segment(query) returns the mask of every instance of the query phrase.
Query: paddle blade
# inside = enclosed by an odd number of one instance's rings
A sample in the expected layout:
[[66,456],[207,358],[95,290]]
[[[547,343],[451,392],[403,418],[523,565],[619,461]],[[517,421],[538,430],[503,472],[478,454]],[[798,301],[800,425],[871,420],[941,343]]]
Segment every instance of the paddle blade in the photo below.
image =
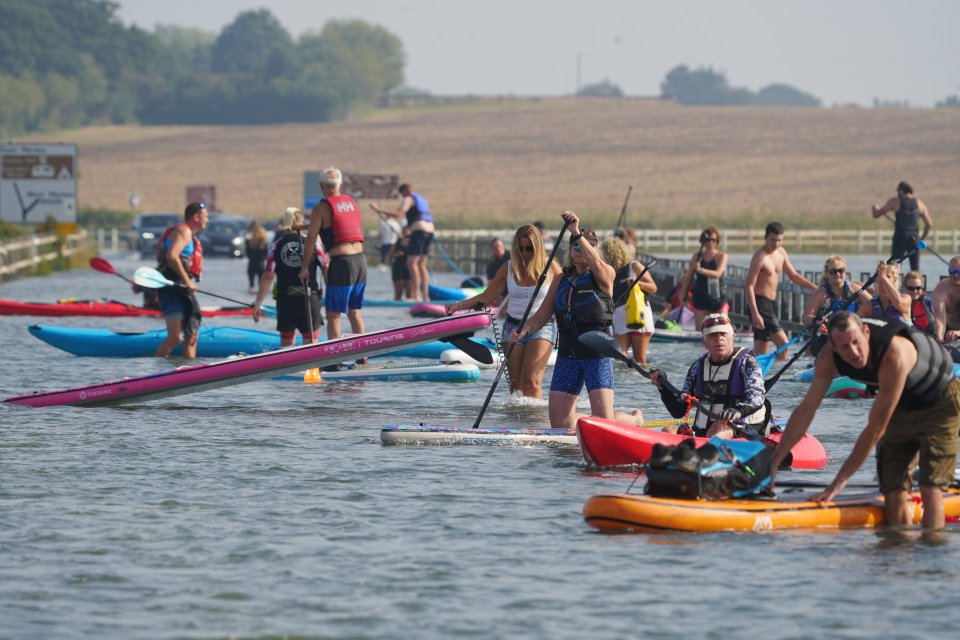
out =
[[94,256],[90,258],[89,263],[90,267],[98,271],[114,275],[119,275],[114,268],[109,262],[102,258]]
[[275,306],[269,305],[262,305],[260,308],[260,313],[264,316],[272,319],[277,317],[277,310]]
[[579,336],[579,341],[586,346],[592,349],[604,357],[611,357],[623,361],[628,361],[627,356],[622,353],[618,344],[614,338],[608,334],[601,331],[589,331]]
[[453,345],[475,360],[483,364],[489,365],[493,364],[493,356],[489,348],[471,340],[465,336],[460,336],[444,339],[443,341]]
[[147,288],[160,288],[176,284],[172,281],[162,276],[157,270],[147,267],[138,267],[134,273],[133,280],[137,285]]

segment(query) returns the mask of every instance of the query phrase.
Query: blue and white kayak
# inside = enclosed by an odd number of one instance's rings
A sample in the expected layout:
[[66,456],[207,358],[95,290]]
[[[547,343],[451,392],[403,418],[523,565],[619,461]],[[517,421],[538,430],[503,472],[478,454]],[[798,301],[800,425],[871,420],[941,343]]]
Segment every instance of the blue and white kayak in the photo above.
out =
[[463,444],[486,445],[519,445],[523,446],[540,445],[567,447],[579,447],[576,430],[540,429],[518,428],[495,429],[443,426],[432,426],[390,425],[381,429],[381,440],[384,445],[456,445]]
[[428,285],[428,294],[431,301],[445,301],[450,302],[464,300],[476,295],[484,289],[482,288],[441,287],[432,283]]

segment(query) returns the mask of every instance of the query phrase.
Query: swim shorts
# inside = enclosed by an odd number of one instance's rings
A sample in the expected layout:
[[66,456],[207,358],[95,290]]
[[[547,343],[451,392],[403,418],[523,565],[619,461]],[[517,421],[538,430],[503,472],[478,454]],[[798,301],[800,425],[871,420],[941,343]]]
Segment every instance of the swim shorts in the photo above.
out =
[[[558,335],[558,328],[554,317],[551,317],[549,321],[542,327],[538,330],[521,338],[517,343],[523,345],[527,344],[530,340],[545,340],[556,346]],[[503,323],[503,328],[501,333],[502,341],[506,346],[513,331],[519,327],[519,320],[508,316]]]
[[921,487],[937,487],[945,491],[953,480],[958,449],[958,428],[960,424],[960,379],[953,379],[931,406],[916,410],[895,410],[884,434],[877,445],[876,453],[881,492],[887,493],[901,489],[909,491],[912,484],[910,471],[919,453],[919,483]]
[[430,246],[434,238],[434,233],[418,230],[411,233],[407,255],[412,256],[421,256],[428,255]]
[[772,335],[782,330],[777,314],[776,307],[776,301],[762,296],[757,295],[756,298],[757,309],[765,325],[764,329],[753,328],[754,339],[760,341],[770,341]]
[[192,294],[187,295],[184,288],[169,286],[159,290],[159,304],[164,318],[172,318],[180,321],[182,330],[185,335],[192,336],[198,333],[202,317],[199,305]]
[[276,306],[277,310],[277,331],[288,337],[297,331],[304,335],[312,335],[323,323],[322,310],[319,302],[319,298],[315,292],[310,295],[310,320],[312,320],[312,331],[308,320],[305,300],[302,294],[302,288],[298,288],[302,295],[278,295]]
[[350,310],[362,308],[363,300],[367,278],[367,270],[366,259],[363,253],[331,256],[327,276],[327,290],[325,300],[325,307],[327,311],[346,313]]
[[573,395],[579,395],[585,384],[589,392],[598,389],[614,389],[613,360],[610,358],[586,359],[576,359],[564,357],[558,357],[555,364],[550,389],[556,391]]

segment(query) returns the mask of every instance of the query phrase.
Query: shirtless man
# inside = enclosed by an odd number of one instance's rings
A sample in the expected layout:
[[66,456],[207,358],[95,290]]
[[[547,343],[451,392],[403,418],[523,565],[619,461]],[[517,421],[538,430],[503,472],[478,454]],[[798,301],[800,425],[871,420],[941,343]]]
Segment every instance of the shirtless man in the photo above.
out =
[[[790,261],[787,252],[781,247],[784,233],[783,225],[778,222],[771,222],[766,227],[764,244],[753,254],[745,281],[745,297],[751,313],[754,336],[754,353],[759,354],[767,353],[767,343],[773,341],[778,348],[788,342],[786,334],[780,326],[776,313],[776,295],[781,273],[785,273],[790,280],[797,284],[813,291],[817,291],[817,286],[799,274]],[[786,350],[779,358],[785,359],[787,355]]]
[[960,338],[960,256],[955,256],[949,261],[948,276],[937,284],[933,292],[933,309],[937,324],[937,338],[942,342],[951,342]]

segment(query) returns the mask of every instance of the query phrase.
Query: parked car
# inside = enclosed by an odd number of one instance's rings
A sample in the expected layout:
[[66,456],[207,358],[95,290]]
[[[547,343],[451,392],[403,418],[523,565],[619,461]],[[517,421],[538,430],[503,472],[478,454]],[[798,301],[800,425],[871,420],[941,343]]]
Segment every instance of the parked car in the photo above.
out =
[[245,240],[247,229],[250,223],[250,218],[225,214],[211,214],[206,229],[199,234],[203,249],[204,257],[209,257],[221,255],[236,258],[245,258]]
[[139,214],[135,217],[131,225],[128,240],[131,249],[138,250],[142,258],[155,258],[157,243],[162,234],[169,226],[182,222],[182,214],[162,212],[149,213]]

